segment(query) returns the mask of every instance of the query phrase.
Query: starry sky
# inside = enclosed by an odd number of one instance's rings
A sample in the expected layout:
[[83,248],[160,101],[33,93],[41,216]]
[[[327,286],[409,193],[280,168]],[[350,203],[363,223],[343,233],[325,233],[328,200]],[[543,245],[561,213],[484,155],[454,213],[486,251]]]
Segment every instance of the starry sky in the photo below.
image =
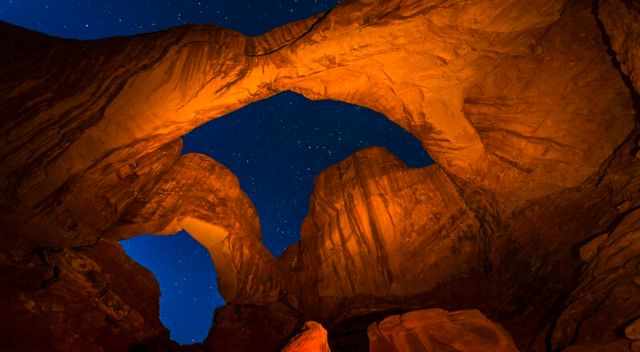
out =
[[[314,178],[323,170],[360,149],[371,146],[384,146],[413,167],[425,166],[433,162],[414,137],[379,114],[368,109],[334,101],[312,102],[299,95],[287,92],[251,105],[204,125],[184,136],[184,153],[194,152],[205,153],[230,168],[238,177],[242,187],[255,204],[259,214],[265,244],[276,256],[299,238],[299,229],[306,213]],[[293,20],[301,19],[336,6],[336,0],[213,0],[209,1],[147,0],[0,0],[0,20],[9,22],[56,36],[81,39],[89,39],[149,32],[189,23],[214,24],[234,29],[249,35],[256,35]],[[214,309],[224,303],[217,289],[214,269],[207,252],[184,232],[174,236],[163,237],[144,235],[121,243],[129,255],[154,273],[161,287],[160,317],[171,333],[171,337],[180,344],[203,341],[211,325]]]

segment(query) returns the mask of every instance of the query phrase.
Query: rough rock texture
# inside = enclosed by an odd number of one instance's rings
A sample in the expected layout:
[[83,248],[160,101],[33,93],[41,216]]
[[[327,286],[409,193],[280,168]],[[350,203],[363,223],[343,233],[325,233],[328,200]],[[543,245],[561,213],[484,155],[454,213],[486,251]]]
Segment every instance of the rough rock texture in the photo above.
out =
[[[402,162],[383,148],[370,148],[356,153],[340,163],[327,169],[316,178],[309,213],[303,224],[301,242],[296,246],[291,246],[280,261],[287,264],[286,271],[298,273],[294,287],[300,285],[301,311],[327,319],[329,314],[347,316],[350,312],[338,304],[345,300],[353,300],[350,309],[360,309],[358,302],[370,305],[373,298],[409,297],[429,290],[446,280],[473,270],[482,255],[482,240],[479,235],[480,226],[475,216],[466,206],[451,181],[438,166],[410,170]],[[419,268],[405,258],[421,258]]]
[[501,327],[485,317],[482,313],[476,310],[449,312],[439,309],[430,309],[410,312],[402,315],[391,316],[378,323],[372,324],[368,330],[370,342],[370,352],[428,352],[445,351],[478,352],[492,351],[499,352],[519,352],[510,335]]
[[607,35],[610,40],[612,49],[615,51],[618,60],[624,73],[629,76],[636,89],[640,91],[640,46],[637,45],[640,40],[640,2],[637,0],[622,1],[618,0],[603,0],[599,2],[599,8],[598,15],[606,29]]
[[0,308],[8,316],[0,324],[3,338],[0,342],[0,351],[123,351],[134,345],[145,346],[151,350],[166,343],[169,334],[159,320],[159,288],[151,273],[134,262],[125,254],[120,245],[105,241],[100,241],[93,246],[58,250],[41,249],[29,257],[15,258],[5,254],[0,256],[2,297]]
[[262,245],[259,220],[255,208],[245,193],[241,190],[237,178],[225,167],[204,155],[196,154],[187,154],[179,158],[168,171],[164,173],[149,191],[133,199],[123,213],[117,226],[112,228],[105,236],[109,238],[124,238],[143,233],[172,234],[185,229],[208,250],[219,274],[218,278],[220,291],[227,302],[243,304],[255,304],[275,302],[279,298],[282,284],[281,275],[270,252]]
[[[3,136],[8,142],[3,151],[3,178],[7,194],[24,205],[38,204],[108,157],[122,161],[167,143],[208,120],[287,88],[312,97],[344,100],[379,110],[418,137],[437,162],[450,174],[521,200],[578,184],[591,174],[633,128],[627,89],[609,60],[589,4],[566,5],[560,0],[448,2],[394,0],[390,2],[351,1],[324,15],[252,39],[220,28],[194,26],[137,37],[84,42],[55,40],[4,25],[5,36],[17,39],[5,43],[7,55],[0,84],[6,103],[2,104]],[[599,132],[607,133],[598,144],[583,142]],[[589,121],[578,126],[572,122],[588,115]]]
[[[124,258],[115,241],[144,233],[170,234],[185,228],[212,253],[224,297],[230,304],[217,312],[215,325],[202,349],[244,351],[281,349],[305,320],[318,320],[328,329],[333,352],[366,350],[366,326],[382,317],[423,308],[479,309],[510,331],[521,351],[636,349],[623,331],[640,316],[637,288],[637,229],[640,198],[640,135],[634,104],[638,105],[638,3],[634,0],[474,0],[350,0],[328,12],[252,37],[212,26],[189,26],[128,38],[80,41],[53,38],[0,23],[0,141],[0,271],[4,272],[0,300],[19,322],[0,332],[0,342],[22,343],[21,350],[41,350],[40,340],[64,349],[117,350],[145,341],[166,348],[171,345],[156,315],[157,289],[146,275],[125,292],[117,288],[119,280],[144,270]],[[279,258],[273,258],[262,245],[255,210],[229,170],[203,155],[181,155],[180,136],[205,122],[284,90],[293,90],[313,99],[336,99],[376,109],[417,137],[438,164],[412,171],[382,149],[365,149],[319,175],[300,241]],[[99,269],[85,272],[68,263],[75,256],[91,259]]]
[[303,330],[290,341],[281,352],[330,352],[328,341],[327,331],[322,326],[322,325],[316,322],[311,321],[305,323]]
[[[582,273],[579,284],[570,295],[562,314],[556,322],[552,337],[553,347],[557,349],[571,344],[586,345],[595,341],[608,341],[613,342],[621,337],[619,332],[623,330],[628,340],[640,339],[640,323],[633,323],[640,315],[640,285],[634,282],[634,278],[640,277],[640,209],[629,214],[617,225],[612,233],[602,242],[598,236],[595,240],[598,245]],[[610,351],[625,351],[624,345],[617,349],[611,348]]]

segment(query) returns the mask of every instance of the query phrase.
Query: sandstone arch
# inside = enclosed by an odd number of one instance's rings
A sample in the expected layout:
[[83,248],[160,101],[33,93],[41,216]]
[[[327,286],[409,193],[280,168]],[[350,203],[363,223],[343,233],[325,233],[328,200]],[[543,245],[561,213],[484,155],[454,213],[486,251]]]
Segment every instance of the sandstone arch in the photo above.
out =
[[[581,182],[631,130],[632,118],[622,99],[628,93],[604,53],[594,19],[585,12],[559,19],[565,2],[550,0],[524,3],[512,1],[497,5],[490,1],[471,3],[453,2],[445,6],[417,0],[386,4],[352,1],[323,16],[295,23],[254,38],[219,28],[193,26],[134,38],[118,38],[92,42],[62,41],[4,26],[7,35],[22,32],[20,41],[38,42],[40,47],[25,47],[17,43],[7,42],[7,52],[14,54],[7,61],[4,89],[7,93],[6,115],[11,116],[4,134],[10,143],[4,156],[4,176],[23,172],[17,194],[35,203],[58,189],[71,177],[88,169],[105,157],[137,148],[151,150],[174,139],[202,123],[248,103],[283,90],[295,90],[313,98],[331,98],[367,106],[386,115],[422,140],[429,153],[449,172],[464,179],[487,178],[483,173],[491,153],[504,163],[492,165],[510,171],[514,165],[503,151],[486,150],[495,139],[514,140],[511,145],[525,144],[518,151],[532,154],[531,165],[519,165],[520,171],[539,168],[550,148],[577,148],[575,160],[586,161],[585,170],[566,171],[565,179],[553,180],[561,188]],[[522,97],[539,97],[546,81],[561,73],[568,79],[591,70],[589,81],[613,88],[611,96],[599,97],[603,105],[584,112],[565,102],[572,109],[550,109],[562,100],[545,102],[546,111],[522,114],[536,102]],[[567,131],[562,122],[582,114],[595,114],[593,124],[611,126],[606,149],[589,151],[579,148],[588,131]],[[27,55],[63,63],[54,75],[37,72],[32,61],[18,59]],[[588,39],[569,49],[562,40],[582,33],[563,33],[579,26],[590,29]],[[588,98],[592,91],[555,80],[559,86],[547,86],[559,92],[573,89],[570,98]],[[505,67],[514,65],[525,72],[539,71],[523,83]],[[46,176],[24,175],[27,160],[41,165]],[[48,134],[28,124],[39,115],[50,121]],[[500,115],[507,128],[495,130],[482,117]],[[41,94],[39,105],[23,103],[35,91],[56,91],[55,96]],[[27,137],[47,136],[35,148],[16,149],[27,144]],[[574,67],[543,65],[544,61],[574,61]],[[488,102],[500,101],[503,111],[483,111]],[[466,21],[477,13],[494,14],[483,21]],[[88,65],[77,67],[73,60],[82,60]],[[9,114],[17,106],[28,107]],[[578,60],[585,55],[594,61]],[[69,95],[70,90],[84,93]]]
[[[618,336],[610,312],[637,310],[625,298],[639,289],[616,277],[609,281],[623,292],[597,323],[612,326],[589,330],[587,339],[572,327],[586,318],[580,309],[563,312],[581,299],[562,300],[579,286],[601,288],[587,276],[601,264],[582,270],[572,250],[593,236],[633,221],[638,204],[637,115],[633,110],[634,94],[621,75],[601,30],[608,32],[618,62],[637,88],[636,2],[602,0],[596,9],[590,1],[537,0],[533,1],[476,1],[352,0],[331,11],[252,38],[221,28],[191,26],[130,38],[116,38],[86,42],[55,39],[6,24],[0,26],[2,53],[0,73],[0,135],[5,146],[0,152],[1,226],[9,232],[1,238],[3,271],[32,275],[32,267],[44,266],[44,302],[51,280],[61,280],[66,286],[95,288],[87,297],[102,291],[89,273],[58,276],[55,268],[67,268],[64,255],[144,232],[171,232],[205,222],[230,241],[216,252],[222,262],[235,263],[222,281],[224,298],[233,303],[257,303],[269,313],[292,310],[339,324],[361,311],[422,305],[481,305],[513,332],[516,342],[532,351],[544,350],[549,335],[553,344],[630,344]],[[438,164],[422,171],[419,186],[446,200],[420,218],[449,219],[451,210],[465,219],[469,231],[447,232],[469,241],[470,255],[441,271],[424,271],[444,276],[415,287],[394,279],[402,265],[403,249],[389,238],[380,246],[371,229],[388,224],[388,218],[374,218],[362,244],[376,253],[376,275],[354,282],[340,279],[333,285],[304,269],[313,263],[323,263],[330,253],[322,245],[342,223],[328,210],[332,202],[320,201],[306,228],[310,234],[277,261],[262,249],[254,218],[241,213],[250,207],[241,193],[215,190],[219,183],[178,185],[212,173],[227,181],[234,177],[211,160],[195,155],[180,157],[180,136],[210,119],[287,89],[314,99],[335,99],[366,106],[382,113],[419,138]],[[20,286],[8,294],[24,312],[36,312],[43,321],[63,313],[31,305],[32,289]],[[379,152],[370,167],[375,177],[344,178],[328,185],[356,193],[378,182],[376,161],[389,161]],[[336,271],[343,274],[369,266],[365,255],[356,262],[336,262]],[[150,338],[134,323],[121,338],[129,342]],[[403,189],[394,183],[380,198],[395,198]],[[358,221],[368,221],[373,213],[351,208]],[[389,162],[379,167],[402,175],[402,167]],[[320,188],[317,197],[339,204],[342,199],[325,196]],[[333,247],[348,254],[353,241]],[[636,268],[626,268],[622,278],[637,274]],[[602,251],[605,267],[613,251]],[[296,315],[282,326],[295,326]],[[109,319],[120,316],[107,309]],[[103,326],[106,336],[114,332]]]

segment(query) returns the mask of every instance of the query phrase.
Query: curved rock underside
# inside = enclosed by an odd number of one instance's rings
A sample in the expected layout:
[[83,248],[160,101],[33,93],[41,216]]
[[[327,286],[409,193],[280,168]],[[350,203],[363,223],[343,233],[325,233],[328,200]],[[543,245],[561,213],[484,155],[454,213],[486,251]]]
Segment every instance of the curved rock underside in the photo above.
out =
[[[146,233],[166,235],[185,229],[210,251],[227,305],[218,310],[210,336],[204,344],[180,349],[227,351],[280,350],[308,319],[319,321],[328,329],[332,351],[367,350],[367,327],[387,316],[425,308],[478,309],[507,330],[521,351],[629,351],[640,348],[636,326],[640,313],[640,152],[637,109],[640,84],[640,4],[635,0],[474,0],[351,0],[330,11],[253,37],[211,26],[187,26],[141,36],[90,41],[62,40],[1,23],[0,133],[3,143],[0,172],[2,308],[16,319],[5,319],[0,331],[0,350],[77,350],[176,349],[158,318],[158,289],[150,273],[129,260],[115,241]],[[257,213],[230,170],[203,155],[181,155],[180,136],[210,120],[288,89],[312,99],[335,99],[376,109],[417,137],[437,164],[412,170],[381,148],[362,150],[319,175],[299,241],[276,259],[263,247]],[[489,340],[486,328],[462,323],[457,330]],[[428,326],[428,319],[411,312],[415,326]],[[309,334],[323,332],[312,323]]]

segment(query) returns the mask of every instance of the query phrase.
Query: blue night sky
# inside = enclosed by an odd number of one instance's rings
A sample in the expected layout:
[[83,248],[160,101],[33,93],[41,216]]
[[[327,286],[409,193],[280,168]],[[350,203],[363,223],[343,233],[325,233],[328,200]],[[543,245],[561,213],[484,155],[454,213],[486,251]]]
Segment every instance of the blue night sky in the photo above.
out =
[[[243,188],[258,208],[265,244],[276,256],[299,238],[299,229],[306,212],[314,177],[323,170],[358,150],[370,146],[384,146],[413,167],[429,165],[431,161],[416,139],[383,116],[368,109],[332,101],[313,102],[293,93],[284,93],[267,100],[256,103],[204,125],[184,137],[184,152],[203,152],[229,167],[238,177]],[[261,0],[205,1],[115,0],[106,1],[84,0],[0,0],[0,20],[61,37],[88,39],[156,31],[186,23],[215,24],[253,35],[265,32],[276,26],[326,10],[335,5],[336,0]],[[161,319],[170,330],[173,339],[181,343],[201,342],[209,331],[214,309],[224,303],[217,290],[214,269],[207,252],[185,233],[170,237],[142,236],[122,243],[128,254],[155,274],[161,289]]]

